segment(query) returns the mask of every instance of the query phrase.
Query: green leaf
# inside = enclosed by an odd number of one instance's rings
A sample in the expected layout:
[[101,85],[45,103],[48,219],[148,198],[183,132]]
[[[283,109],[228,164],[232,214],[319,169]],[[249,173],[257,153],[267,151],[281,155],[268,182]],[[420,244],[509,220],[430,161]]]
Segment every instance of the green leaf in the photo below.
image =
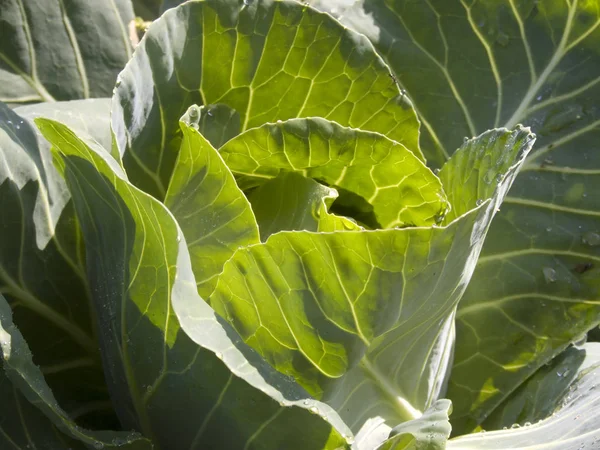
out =
[[241,126],[239,113],[224,104],[201,106],[200,110],[198,128],[200,133],[211,143],[214,148],[218,149],[228,141],[240,133]]
[[[484,199],[492,197],[495,191],[507,172],[514,176],[515,172],[509,170],[517,161],[521,161],[529,151],[535,137],[528,128],[524,129],[517,127],[516,131],[510,132],[506,130],[490,130],[472,139],[466,140],[461,147],[443,167],[439,175],[452,207],[450,211],[444,218],[445,223],[449,223],[482,203]],[[512,185],[514,180],[507,185]],[[507,194],[503,193],[502,198]]]
[[116,420],[110,407],[103,374],[85,273],[84,252],[79,230],[64,182],[52,165],[50,146],[37,132],[28,118],[40,113],[58,116],[85,133],[84,127],[100,137],[110,133],[107,115],[96,116],[93,110],[106,107],[106,101],[69,102],[71,112],[66,113],[61,103],[27,107],[23,118],[0,103],[0,225],[0,294],[4,295],[14,311],[14,320],[26,337],[38,364],[61,405],[82,423],[97,426],[114,426]]
[[0,405],[0,444],[1,448],[20,450],[31,448],[50,450],[68,448],[75,450],[82,450],[86,448],[83,444],[71,439],[56,428],[52,423],[39,409],[32,405],[8,379],[4,371],[0,369],[0,397],[3,401]]
[[581,347],[569,347],[549,363],[543,366],[530,378],[509,396],[486,420],[482,425],[483,429],[497,430],[518,425],[525,426],[550,417],[555,411],[561,408],[566,397],[576,395],[574,383],[581,372],[600,361],[600,345],[592,344]]
[[202,112],[192,105],[180,123],[183,134],[183,140],[165,200],[165,204],[173,214],[185,236],[199,293],[207,299],[216,284],[216,276],[222,271],[224,263],[230,258],[238,247],[259,243],[259,230],[251,207],[243,193],[238,188],[233,176],[217,152],[205,138],[197,130],[198,125],[193,121],[201,117]]
[[425,226],[435,224],[445,213],[448,206],[440,181],[423,163],[401,144],[390,140],[380,134],[343,127],[336,123],[319,118],[294,119],[274,124],[268,124],[246,131],[228,142],[219,150],[224,160],[235,175],[253,179],[255,184],[276,176],[283,170],[294,171],[360,197],[366,202],[378,227],[385,228],[408,226]]
[[258,223],[262,242],[266,240],[270,235],[280,231],[302,230],[323,232],[341,230],[358,230],[362,228],[353,221],[345,217],[337,216],[328,212],[330,205],[338,196],[337,191],[294,172],[284,172],[251,191],[248,196]]
[[184,2],[186,0],[133,0],[133,5],[136,16],[141,16],[145,20],[152,21],[159,17],[163,12]]
[[[514,429],[474,434],[450,440],[447,446],[448,450],[511,449],[530,449],[534,447],[540,450],[575,450],[587,448],[596,448],[600,439],[600,421],[598,412],[600,408],[600,395],[596,389],[600,365],[600,343],[589,343],[580,348],[572,348],[551,362],[549,367],[543,369],[519,388],[508,401],[505,407],[508,411],[520,405],[526,406],[528,410],[524,417],[535,418],[553,402],[555,407],[551,414],[534,424],[528,423],[522,427],[515,425]],[[562,396],[553,397],[563,389],[556,390],[555,383],[563,384],[560,377],[568,377],[572,382]],[[510,413],[506,418],[513,417]]]
[[329,16],[294,1],[255,1],[245,4],[243,0],[208,0],[187,2],[167,12],[151,26],[121,75],[113,99],[112,120],[119,148],[124,155],[124,164],[133,183],[158,198],[164,197],[181,142],[178,121],[190,105],[224,104],[239,114],[242,131],[271,122],[299,117],[322,117],[344,125],[380,133],[403,144],[421,159],[418,143],[418,124],[415,113],[390,76],[389,70],[365,37],[346,29]]
[[[96,99],[76,100],[59,102],[43,103],[20,106],[14,109],[14,112],[31,122],[38,117],[43,117],[52,119],[66,124],[74,128],[80,133],[85,133],[95,140],[105,149],[111,149],[112,145],[112,137],[110,127],[110,108],[111,102],[110,98],[94,98]],[[46,143],[45,148],[50,149]]]
[[[61,442],[61,448],[67,448],[66,444],[73,441],[63,436],[54,427],[59,429],[75,441],[84,443],[89,448],[120,448],[135,450],[153,449],[150,442],[131,432],[93,431],[85,430],[75,424],[64,410],[59,406],[40,369],[33,362],[31,353],[22,335],[12,321],[12,313],[8,303],[0,293],[0,348],[2,352],[4,371],[0,371],[0,391],[9,395],[8,400],[4,395],[0,408],[0,417],[19,417],[21,423],[11,423],[14,419],[9,421],[6,427],[4,419],[0,425],[0,443],[2,438],[12,444],[26,437],[25,448],[38,448],[38,445],[47,446],[49,439],[56,443]],[[38,407],[37,412],[31,405]]]
[[418,450],[422,449],[431,450],[444,450],[451,431],[450,421],[448,417],[452,409],[450,400],[438,400],[435,404],[426,411],[420,418],[400,425],[394,428],[390,434],[390,438],[377,449],[380,450]]
[[43,4],[36,0],[4,0],[0,12],[0,34],[2,38],[0,45],[0,101],[15,103],[26,103],[110,96],[118,73],[131,56],[131,44],[129,40],[128,24],[134,18],[130,2],[126,0],[114,0],[107,4],[93,0],[45,0]]
[[[300,232],[281,232],[273,235],[263,244],[240,248],[226,264],[210,301],[215,310],[232,323],[246,342],[258,351],[279,371],[294,378],[314,396],[333,406],[356,433],[369,425],[370,420],[379,417],[388,422],[387,427],[419,417],[437,398],[443,390],[453,342],[454,311],[469,279],[492,217],[532,144],[531,135],[524,128],[513,132],[502,130],[492,131],[496,135],[478,140],[479,145],[491,145],[513,163],[499,179],[494,179],[495,191],[479,205],[445,227],[392,229],[371,231],[322,233]],[[490,155],[469,142],[457,155],[457,162],[451,159],[447,177],[450,181],[462,162],[461,153],[473,151],[483,159]],[[505,147],[495,146],[494,142],[503,142]]]
[[171,448],[173,441],[183,448],[278,449],[331,449],[344,448],[351,434],[332,409],[312,399],[296,384],[274,370],[241,341],[233,329],[216,315],[198,295],[185,240],[177,224],[167,209],[152,197],[132,186],[114,167],[109,157],[94,152],[70,130],[56,122],[38,119],[38,125],[57,150],[57,157],[63,161],[67,183],[72,194],[86,244],[88,276],[99,314],[103,346],[113,398],[125,427],[137,427],[160,448]]
[[[496,406],[539,368],[599,321],[600,279],[600,249],[594,236],[599,236],[600,157],[598,134],[600,127],[600,10],[596,1],[560,1],[556,0],[496,1],[433,0],[428,2],[368,0],[337,9],[344,24],[367,35],[388,62],[415,105],[423,126],[421,145],[430,162],[440,165],[463,138],[496,126],[512,127],[519,122],[531,127],[538,136],[536,149],[531,153],[493,225],[475,273],[458,311],[456,357],[448,395],[454,403],[453,425],[455,433],[470,432],[490,414]],[[339,2],[320,2],[320,7],[335,8]]]

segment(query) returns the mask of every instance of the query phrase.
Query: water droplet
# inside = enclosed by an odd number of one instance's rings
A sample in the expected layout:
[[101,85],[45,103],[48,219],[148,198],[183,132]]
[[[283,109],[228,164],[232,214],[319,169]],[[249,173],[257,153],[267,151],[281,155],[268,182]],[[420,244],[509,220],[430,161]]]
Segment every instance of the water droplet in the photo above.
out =
[[530,426],[533,424],[530,422],[525,422],[524,425],[526,427]]
[[349,445],[350,445],[354,444],[355,440],[354,436],[350,435],[343,435],[344,438]]
[[537,101],[541,101],[543,98],[543,96],[541,95],[537,96],[536,99]]
[[99,441],[95,441],[93,444],[94,448],[99,450],[104,448],[104,444],[103,443]]
[[439,174],[441,170],[442,169],[437,168],[435,169],[433,170],[435,171],[433,171],[435,175],[439,175]]
[[552,283],[557,281],[557,274],[556,272],[553,268],[549,267],[544,267],[542,270],[546,283]]
[[313,406],[312,405],[309,409],[310,412],[314,414],[318,414],[319,412],[317,407]]
[[503,176],[502,174],[498,174],[496,177],[496,182],[499,183],[503,180]]
[[216,352],[215,354],[217,358],[222,360],[223,358],[223,354],[219,352]]
[[463,143],[467,143],[469,140],[469,138],[468,137],[464,137],[463,139]]
[[146,388],[146,390],[149,394],[150,393],[153,391],[153,387],[152,385],[148,385]]
[[587,245],[590,246],[596,246],[600,245],[600,234],[596,232],[591,232],[591,231],[583,234],[582,238],[582,242]]
[[282,124],[283,123],[282,120],[277,120],[276,123],[278,124]]
[[308,399],[305,399],[303,402],[304,405],[307,406],[311,403],[310,402]]
[[547,227],[546,230],[547,232],[551,232],[552,231],[552,227]]
[[243,4],[246,6],[249,6],[252,2],[254,0],[243,0]]
[[483,200],[481,199],[477,199],[476,202],[476,206],[481,206],[479,205],[483,204]]
[[511,424],[511,429],[516,429],[521,427],[520,424],[516,423],[512,425]]
[[115,86],[117,88],[121,85],[122,81],[121,80],[117,80]]

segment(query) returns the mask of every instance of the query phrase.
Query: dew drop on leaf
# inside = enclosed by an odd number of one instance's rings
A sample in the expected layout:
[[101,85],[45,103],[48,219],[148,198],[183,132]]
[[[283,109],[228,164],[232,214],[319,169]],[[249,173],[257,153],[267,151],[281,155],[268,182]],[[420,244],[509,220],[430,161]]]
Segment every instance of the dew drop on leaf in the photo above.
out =
[[317,407],[313,406],[309,408],[309,411],[314,414],[318,414],[319,412]]
[[589,246],[596,246],[600,245],[600,234],[596,232],[587,232],[583,234],[582,238],[582,242],[585,244]]
[[557,281],[557,276],[556,272],[553,268],[549,267],[544,267],[542,270],[546,283],[552,283]]

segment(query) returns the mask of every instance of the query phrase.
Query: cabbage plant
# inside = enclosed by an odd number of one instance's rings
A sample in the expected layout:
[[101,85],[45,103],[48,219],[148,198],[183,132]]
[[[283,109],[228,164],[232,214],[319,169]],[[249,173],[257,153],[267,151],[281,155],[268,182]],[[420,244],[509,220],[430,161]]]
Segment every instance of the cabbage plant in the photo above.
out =
[[[525,314],[518,304],[468,294],[489,229],[496,248],[514,245],[491,225],[510,202],[534,206],[534,200],[515,202],[513,192],[531,162],[536,135],[518,122],[528,117],[520,106],[505,124],[503,106],[496,106],[496,121],[477,117],[490,126],[461,129],[442,91],[429,81],[415,49],[436,58],[413,34],[405,45],[401,35],[411,28],[403,21],[422,6],[408,2],[361,2],[334,7],[283,0],[192,0],[167,11],[151,25],[116,80],[111,100],[75,93],[80,100],[0,108],[0,340],[4,370],[0,372],[0,441],[2,448],[95,449],[423,449],[592,448],[600,442],[600,397],[594,388],[600,357],[598,343],[575,342],[600,321],[593,301],[563,297],[574,330],[549,329],[559,315],[550,311],[540,332],[520,326],[553,351],[509,353],[498,363],[502,322],[487,316],[489,308],[519,327],[512,314]],[[9,97],[13,105],[55,89],[55,70],[24,64],[37,48],[26,26],[10,45],[2,43],[0,80],[20,80],[26,94]],[[578,37],[561,45],[578,45],[597,32],[598,3],[568,2],[566,19]],[[82,86],[88,85],[87,68],[102,63],[102,52],[81,52],[79,28],[72,26],[68,7],[59,2]],[[470,19],[494,2],[451,2],[426,2],[441,30],[456,7]],[[587,260],[575,264],[570,275],[587,289],[596,268]],[[0,18],[27,17],[34,2],[9,3]],[[559,268],[541,264],[535,276],[550,286],[564,276]],[[548,24],[563,17],[557,1],[544,0],[539,8]],[[125,49],[129,16],[113,15],[111,25],[121,30]],[[599,234],[591,228],[582,233],[589,249],[600,244]],[[113,11],[130,10],[130,2],[115,2]],[[572,169],[574,175],[595,175],[595,169]],[[508,1],[518,19],[522,5]],[[557,93],[551,105],[566,99]],[[557,196],[551,183],[542,185]]]

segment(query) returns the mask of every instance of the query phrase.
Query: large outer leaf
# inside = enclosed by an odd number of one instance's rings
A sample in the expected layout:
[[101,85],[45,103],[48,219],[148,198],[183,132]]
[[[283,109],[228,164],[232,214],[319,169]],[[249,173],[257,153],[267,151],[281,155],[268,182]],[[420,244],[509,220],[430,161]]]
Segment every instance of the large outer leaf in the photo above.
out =
[[[33,105],[26,105],[15,108],[14,112],[31,122],[38,117],[42,117],[49,118],[64,123],[81,132],[83,131],[90,135],[95,140],[105,149],[109,150],[112,146],[112,137],[110,127],[110,108],[111,102],[110,98],[96,98],[98,99],[77,100],[47,103],[41,103]],[[48,152],[49,146],[44,143],[44,151]]]
[[538,136],[537,151],[532,152],[492,228],[472,281],[464,296],[457,317],[457,338],[455,364],[448,394],[454,403],[453,432],[471,431],[508,395],[541,365],[598,322],[600,293],[600,250],[597,237],[600,230],[600,138],[600,6],[597,0],[477,0],[434,0],[419,2],[404,0],[367,0],[359,2],[319,2],[325,8],[337,7],[344,23],[368,35],[385,57],[416,106],[425,128],[422,145],[428,158],[440,164],[463,138],[499,124],[510,126],[520,122],[531,126]]
[[[5,448],[14,443],[16,448],[22,448],[15,444],[25,438],[24,447],[29,448],[47,448],[56,449],[59,442],[63,445],[57,448],[71,448],[72,444],[77,448],[81,448],[80,442],[89,448],[122,448],[126,450],[152,450],[151,443],[138,434],[127,432],[93,431],[85,430],[75,424],[68,415],[58,404],[39,367],[33,363],[32,355],[21,333],[12,322],[12,313],[8,303],[0,293],[0,348],[3,358],[3,371],[0,371],[0,392],[4,394],[0,403],[0,417],[4,419],[0,423],[0,442],[4,440],[8,441]],[[68,435],[63,437],[55,427]],[[39,410],[35,410],[32,405],[36,406]]]
[[85,422],[108,419],[113,426],[114,419],[105,385],[84,271],[82,242],[64,182],[52,165],[49,144],[38,134],[27,117],[35,116],[39,111],[66,121],[82,132],[86,130],[100,137],[110,133],[105,100],[89,100],[68,103],[70,111],[66,113],[61,103],[27,107],[23,118],[0,103],[0,292],[6,297],[14,311],[15,321],[25,335],[40,366],[61,405]]
[[34,448],[38,450],[52,450],[68,448],[75,450],[81,450],[86,448],[83,444],[72,440],[56,428],[50,420],[24,397],[18,389],[13,386],[3,370],[0,370],[0,397],[2,401],[0,405],[0,449],[23,450]]
[[366,38],[344,28],[329,16],[292,1],[207,0],[188,2],[167,12],[151,26],[120,76],[113,100],[113,126],[126,169],[133,183],[160,199],[164,197],[180,144],[178,121],[191,104],[211,104],[224,103],[239,113],[242,131],[270,122],[298,117],[323,117],[347,126],[379,132],[403,144],[420,157],[417,120],[409,102],[401,95],[386,66]]
[[[552,414],[536,423],[508,430],[474,434],[450,440],[447,446],[448,450],[502,450],[507,449],[570,450],[597,449],[600,442],[600,392],[596,389],[600,370],[600,343],[589,343],[578,349],[569,349],[567,357],[560,357],[543,370],[541,376],[537,374],[520,388],[520,393],[513,398],[517,404],[512,406],[519,407],[521,394],[534,394],[532,401],[540,404],[531,406],[546,406],[551,398],[556,407]],[[576,375],[569,389],[560,396],[554,397],[557,392],[554,386],[556,379],[566,375],[569,371]]]
[[416,157],[404,146],[377,133],[348,128],[320,118],[280,121],[249,130],[230,140],[218,150],[234,174],[263,181],[276,176],[282,171],[295,171],[362,198],[372,211],[375,221],[382,228],[434,225],[444,215],[448,207],[440,180]]
[[518,425],[525,426],[547,418],[562,407],[566,397],[578,396],[576,382],[581,372],[600,361],[600,344],[592,343],[581,347],[572,346],[568,348],[549,363],[544,365],[531,377],[509,396],[483,423],[483,427],[493,430],[512,427]]
[[[246,342],[257,350],[278,370],[294,378],[315,396],[334,406],[355,432],[368,425],[371,419],[382,416],[391,426],[417,417],[435,401],[443,388],[453,340],[453,313],[470,277],[492,217],[514,179],[517,169],[532,145],[529,131],[520,129],[516,131],[494,130],[464,146],[445,168],[449,180],[462,169],[462,153],[474,151],[480,159],[490,159],[495,152],[514,164],[511,168],[501,167],[492,177],[495,190],[487,193],[475,207],[446,227],[392,229],[372,231],[320,233],[300,232],[283,232],[272,235],[265,243],[239,249],[226,264],[210,301],[215,310],[232,323]],[[487,186],[482,174],[472,172],[474,177]],[[478,183],[465,183],[479,193]]]
[[88,275],[101,323],[103,350],[114,399],[126,427],[139,426],[146,436],[151,436],[157,448],[222,449],[335,449],[347,446],[342,433],[350,438],[350,433],[330,407],[313,400],[296,384],[275,371],[241,341],[233,329],[216,315],[198,294],[185,241],[177,224],[166,208],[150,196],[132,186],[111,158],[94,152],[69,129],[55,122],[39,119],[37,123],[46,137],[56,146],[75,205],[86,243]]
[[127,25],[133,18],[132,6],[128,0],[108,0],[102,3],[95,0],[1,0],[0,6],[0,100],[12,103],[21,103],[110,96],[116,77],[132,54],[128,34]]
[[192,106],[180,123],[183,134],[183,140],[166,196],[165,203],[175,217],[185,236],[199,293],[207,299],[216,284],[216,277],[222,270],[224,264],[233,254],[238,247],[259,243],[259,230],[251,207],[243,193],[237,186],[234,177],[217,152],[196,128],[198,127],[192,116],[197,120],[200,114],[196,106]]

